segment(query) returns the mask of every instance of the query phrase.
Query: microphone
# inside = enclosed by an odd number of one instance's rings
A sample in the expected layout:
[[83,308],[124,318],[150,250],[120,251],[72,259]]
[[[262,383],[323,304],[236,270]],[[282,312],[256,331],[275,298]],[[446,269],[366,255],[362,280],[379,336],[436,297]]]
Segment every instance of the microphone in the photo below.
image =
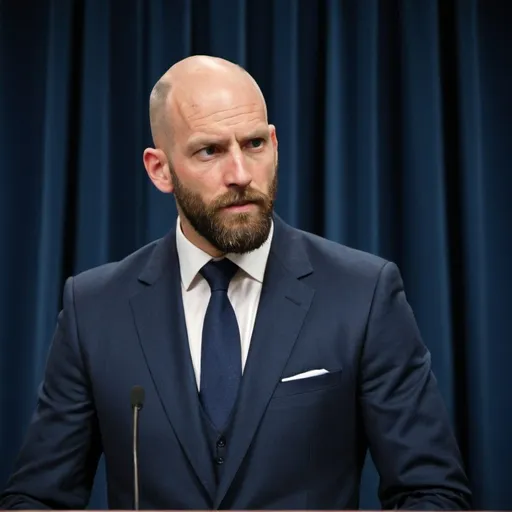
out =
[[143,387],[137,385],[132,388],[130,398],[131,396],[131,406],[133,410],[133,459],[134,481],[134,509],[139,511],[139,489],[138,466],[138,430],[139,412],[143,407],[145,396],[145,392]]

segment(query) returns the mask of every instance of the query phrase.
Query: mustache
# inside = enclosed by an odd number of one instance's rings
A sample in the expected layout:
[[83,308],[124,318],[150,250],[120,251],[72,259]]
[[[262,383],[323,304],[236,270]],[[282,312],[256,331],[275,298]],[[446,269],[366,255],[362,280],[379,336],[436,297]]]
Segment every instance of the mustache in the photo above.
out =
[[215,209],[226,208],[224,207],[241,206],[250,203],[265,204],[270,200],[265,194],[252,189],[241,192],[237,191],[230,191],[215,200],[212,206]]

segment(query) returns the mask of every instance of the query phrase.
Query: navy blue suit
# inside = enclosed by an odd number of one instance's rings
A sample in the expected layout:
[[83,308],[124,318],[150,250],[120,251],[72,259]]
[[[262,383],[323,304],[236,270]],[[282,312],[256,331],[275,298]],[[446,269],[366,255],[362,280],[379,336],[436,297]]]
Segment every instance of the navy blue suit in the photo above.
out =
[[[381,477],[380,496],[384,508],[461,509],[470,507],[470,492],[459,454],[431,368],[430,355],[421,340],[397,267],[393,263],[291,228],[276,216],[274,235],[251,346],[232,423],[223,435],[223,465],[215,462],[218,439],[209,433],[202,413],[187,342],[174,231],[122,260],[83,273],[65,282],[64,299],[34,417],[15,469],[0,501],[2,508],[83,508],[87,504],[99,456],[105,454],[110,509],[133,507],[130,391],[135,384],[145,387],[146,399],[140,418],[140,508],[150,509],[357,509],[359,482],[366,451],[369,447]],[[286,377],[322,367],[331,373],[302,380],[280,381]]]

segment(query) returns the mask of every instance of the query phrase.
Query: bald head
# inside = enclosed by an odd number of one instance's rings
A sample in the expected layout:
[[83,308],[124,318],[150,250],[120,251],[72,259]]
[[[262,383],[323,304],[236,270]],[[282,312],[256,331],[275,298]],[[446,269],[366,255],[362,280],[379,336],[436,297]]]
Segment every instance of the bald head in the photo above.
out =
[[156,83],[150,95],[150,121],[153,140],[156,147],[165,148],[172,139],[176,113],[181,114],[182,108],[198,109],[213,95],[224,95],[229,102],[227,95],[243,91],[253,95],[253,102],[258,103],[260,108],[264,109],[266,118],[266,107],[263,95],[258,85],[248,72],[238,65],[220,58],[200,55],[186,58],[173,65]]

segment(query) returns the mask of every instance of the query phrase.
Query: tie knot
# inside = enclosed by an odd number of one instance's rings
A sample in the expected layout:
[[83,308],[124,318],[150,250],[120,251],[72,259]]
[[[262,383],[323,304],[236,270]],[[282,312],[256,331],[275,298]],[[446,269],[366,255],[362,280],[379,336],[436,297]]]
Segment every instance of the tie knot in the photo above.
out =
[[231,280],[238,269],[238,266],[230,260],[226,258],[218,261],[210,260],[200,271],[201,275],[206,279],[211,289],[211,292],[218,291],[227,291]]

